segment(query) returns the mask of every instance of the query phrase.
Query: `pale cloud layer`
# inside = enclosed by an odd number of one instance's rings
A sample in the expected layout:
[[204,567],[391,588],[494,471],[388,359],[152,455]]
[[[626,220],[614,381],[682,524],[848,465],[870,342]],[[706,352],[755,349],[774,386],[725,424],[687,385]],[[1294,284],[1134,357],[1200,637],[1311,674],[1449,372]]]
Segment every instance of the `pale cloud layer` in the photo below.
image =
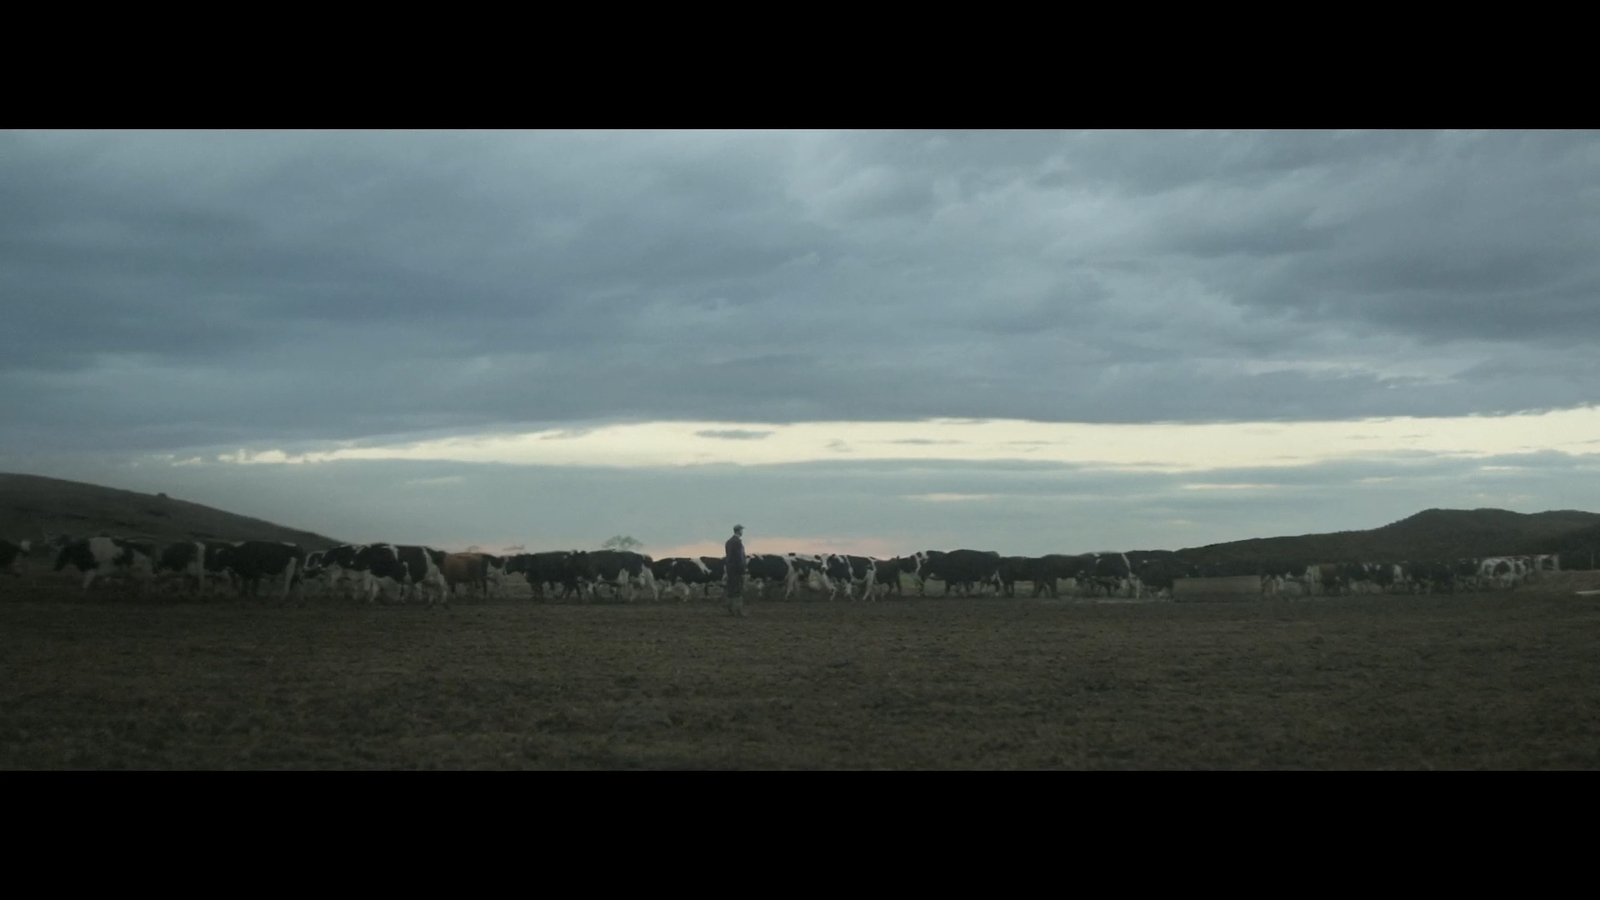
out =
[[[1335,422],[1181,423],[1118,424],[1050,423],[1003,420],[943,420],[919,422],[821,422],[770,426],[761,431],[734,423],[659,422],[500,435],[477,435],[385,445],[349,446],[295,454],[276,449],[215,454],[214,462],[241,465],[281,464],[298,465],[346,461],[398,460],[628,468],[700,465],[776,465],[840,459],[913,462],[927,460],[1050,462],[1097,468],[1181,472],[1307,465],[1334,461],[1406,456],[1475,458],[1546,451],[1600,457],[1600,407],[1589,407],[1535,414],[1428,418],[1406,417]],[[201,464],[206,457],[168,457],[176,465]]]

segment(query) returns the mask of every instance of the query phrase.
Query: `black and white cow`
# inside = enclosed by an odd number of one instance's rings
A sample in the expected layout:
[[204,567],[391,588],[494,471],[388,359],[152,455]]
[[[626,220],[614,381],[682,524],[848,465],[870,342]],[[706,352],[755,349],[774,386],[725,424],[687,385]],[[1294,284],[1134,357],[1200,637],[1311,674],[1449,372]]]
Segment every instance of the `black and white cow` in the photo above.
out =
[[923,579],[934,579],[944,583],[947,597],[955,589],[960,589],[964,595],[970,595],[976,590],[980,595],[984,585],[992,586],[998,593],[1002,588],[999,572],[1000,556],[997,552],[962,549],[948,552],[926,551],[919,553],[918,575]]
[[364,595],[366,589],[365,578],[355,568],[356,556],[365,545],[342,545],[323,551],[315,551],[308,554],[303,566],[303,581],[308,586],[315,586],[323,592],[331,592],[344,585],[353,586],[357,599]]
[[797,573],[789,558],[778,554],[750,554],[746,560],[746,579],[762,598],[773,586],[782,584],[783,589],[783,599],[787,600],[793,596],[798,580]]
[[[725,590],[727,573],[726,568],[726,558],[720,557],[703,556],[698,558],[702,565],[706,567],[712,579],[711,584],[724,586]],[[749,559],[747,555],[746,562],[746,576],[748,580],[748,567]]]
[[322,592],[342,591],[349,598],[363,602],[372,602],[378,595],[386,590],[398,596],[401,589],[400,582],[391,576],[382,582],[374,572],[374,562],[378,569],[398,576],[398,559],[386,550],[375,549],[388,545],[341,545],[328,550],[308,553],[302,567],[304,584],[317,586]]
[[1040,562],[1037,558],[1017,556],[1019,557],[1002,557],[997,570],[1003,592],[1007,597],[1015,597],[1015,584],[1020,581],[1027,581],[1032,587],[1033,595],[1037,596],[1043,586],[1043,580],[1040,574]]
[[834,600],[841,587],[848,599],[851,595],[852,579],[852,570],[847,556],[836,554],[824,554],[822,558],[823,569],[830,586],[828,600]]
[[191,588],[196,596],[202,596],[219,588],[237,591],[241,586],[238,574],[231,570],[226,563],[229,553],[247,542],[201,541],[168,543],[159,549],[154,568],[157,576],[176,576],[182,578],[185,586]]
[[1159,598],[1170,598],[1177,578],[1185,577],[1186,567],[1177,554],[1171,551],[1134,551],[1125,554],[1133,576],[1141,594],[1148,593]]
[[484,554],[486,565],[486,577],[488,581],[491,593],[501,590],[507,577],[506,569],[507,557],[491,554]]
[[1509,590],[1525,582],[1533,570],[1533,560],[1525,555],[1515,557],[1490,557],[1479,561],[1478,572],[1478,580],[1481,587],[1493,589]]
[[60,571],[70,565],[84,575],[83,587],[86,592],[97,578],[124,577],[132,579],[142,593],[154,575],[155,545],[152,541],[123,539],[100,536],[71,542],[61,549],[55,562],[55,571]]
[[446,552],[419,545],[395,545],[395,549],[405,571],[404,582],[406,593],[413,591],[424,595],[430,608],[436,600],[447,607],[449,603],[450,589],[443,573]]
[[[703,597],[709,597],[710,588],[721,581],[722,560],[708,557],[695,558],[666,558],[654,561],[649,565],[652,576],[659,589],[676,590],[683,600],[687,600],[697,586],[701,588]],[[707,561],[714,561],[719,565],[714,569]]]
[[629,551],[602,550],[587,552],[584,567],[584,576],[596,588],[603,584],[613,587],[613,596],[619,595],[625,587],[628,592],[627,600],[631,602],[636,597],[636,589],[641,587],[650,592],[652,600],[659,600],[659,592],[650,567],[652,560],[649,556]]
[[836,590],[828,575],[826,559],[823,555],[789,553],[785,558],[789,564],[792,575],[796,583],[804,583],[808,590],[815,592],[827,591],[831,599]]
[[1379,563],[1351,563],[1344,568],[1347,590],[1351,594],[1386,594],[1395,581],[1393,566]]
[[1066,554],[1047,554],[1036,559],[1032,567],[1033,573],[1038,580],[1033,583],[1033,593],[1036,597],[1042,592],[1053,598],[1058,596],[1063,582],[1067,582],[1069,590],[1076,594],[1081,578],[1085,577],[1086,557]]
[[847,599],[854,598],[854,587],[860,585],[863,599],[872,599],[876,580],[875,562],[869,557],[841,554],[829,554],[824,559],[824,570],[831,585],[829,600],[833,600],[838,590],[843,590]]
[[433,550],[431,556],[425,547],[406,547],[404,557],[400,546],[389,544],[345,545],[306,556],[306,574],[330,589],[342,583],[354,584],[357,599],[368,604],[375,602],[380,594],[392,594],[400,602],[404,602],[413,585],[432,587],[442,596],[447,596],[448,592],[441,569],[443,552]]
[[572,594],[581,594],[586,570],[587,553],[580,551],[550,551],[537,553],[513,555],[505,560],[504,570],[508,579],[519,576],[524,578],[539,598],[546,600],[550,599],[556,586],[561,589],[557,599],[563,599]]
[[372,544],[358,546],[346,570],[354,575],[360,590],[360,597],[368,604],[375,602],[380,594],[392,593],[398,602],[404,603],[408,573],[400,560],[397,547],[390,544]]
[[291,543],[268,541],[244,541],[230,545],[207,549],[206,568],[219,567],[237,578],[241,592],[246,596],[258,596],[263,586],[276,595],[280,602],[287,601],[291,591],[301,582],[303,564],[307,555],[305,550]]
[[207,543],[198,541],[171,543],[162,546],[154,562],[154,569],[157,576],[169,575],[180,577],[198,598],[205,595],[206,579]]
[[903,589],[902,574],[916,575],[918,560],[914,557],[897,557],[886,560],[873,560],[876,586],[882,586],[884,596],[892,590],[897,596],[904,598]]
[[[1272,558],[1261,562],[1260,569],[1262,580],[1262,592],[1264,596],[1290,599],[1311,595],[1310,581],[1306,576],[1310,564],[1307,560],[1294,558]],[[1394,581],[1399,579],[1398,567],[1391,567],[1390,575]],[[1151,583],[1149,578],[1140,573],[1147,586]]]
[[411,592],[416,591],[425,595],[430,608],[436,600],[448,606],[449,589],[442,570],[445,555],[443,551],[416,545],[373,544],[360,548],[354,555],[352,569],[364,577],[368,603],[375,599],[380,589],[392,586],[400,602],[404,603]]
[[[1132,582],[1132,570],[1126,555],[1122,553],[1092,553],[1093,561],[1087,568],[1087,581],[1096,594],[1103,594],[1108,597],[1128,597],[1137,596],[1137,588]],[[1086,579],[1080,578],[1080,585]]]
[[0,572],[16,576],[21,576],[24,560],[30,555],[31,545],[29,541],[23,541],[16,543],[5,540],[0,540]]

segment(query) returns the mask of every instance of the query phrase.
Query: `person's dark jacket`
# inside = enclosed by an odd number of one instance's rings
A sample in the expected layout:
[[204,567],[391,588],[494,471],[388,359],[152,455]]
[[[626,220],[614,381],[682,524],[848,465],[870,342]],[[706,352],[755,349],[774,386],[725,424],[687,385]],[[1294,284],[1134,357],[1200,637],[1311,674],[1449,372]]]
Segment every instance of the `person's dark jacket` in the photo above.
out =
[[741,539],[738,535],[734,535],[725,544],[726,558],[725,562],[727,574],[744,574],[746,562],[745,551]]

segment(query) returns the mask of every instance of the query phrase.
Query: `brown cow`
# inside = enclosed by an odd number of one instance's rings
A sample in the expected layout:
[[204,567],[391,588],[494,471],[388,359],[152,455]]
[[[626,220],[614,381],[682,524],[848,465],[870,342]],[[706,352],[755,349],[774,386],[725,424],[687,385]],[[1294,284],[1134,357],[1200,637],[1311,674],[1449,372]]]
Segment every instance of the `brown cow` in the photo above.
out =
[[450,594],[454,596],[456,585],[467,584],[470,591],[476,588],[484,599],[489,598],[489,589],[491,581],[498,581],[499,569],[504,563],[497,558],[483,553],[446,553],[441,568]]

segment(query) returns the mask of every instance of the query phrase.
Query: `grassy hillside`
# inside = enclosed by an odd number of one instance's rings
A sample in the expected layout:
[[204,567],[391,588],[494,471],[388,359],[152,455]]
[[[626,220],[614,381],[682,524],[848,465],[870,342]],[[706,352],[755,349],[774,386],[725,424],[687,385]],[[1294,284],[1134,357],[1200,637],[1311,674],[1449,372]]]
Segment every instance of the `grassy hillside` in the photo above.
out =
[[1507,554],[1570,552],[1580,545],[1579,534],[1600,535],[1600,514],[1573,510],[1525,514],[1496,509],[1459,510],[1429,509],[1397,522],[1370,530],[1254,539],[1180,550],[1179,557],[1196,562],[1220,563],[1253,560],[1292,560],[1387,562],[1482,557]]
[[1562,563],[1564,568],[1592,568],[1600,564],[1600,523],[1595,523],[1585,527],[1570,531],[1557,537],[1540,542],[1540,546],[1548,547],[1544,552],[1562,553]]
[[142,537],[161,541],[198,540],[266,540],[291,542],[312,549],[325,549],[341,543],[334,539],[168,497],[32,475],[0,474],[0,537],[12,539],[39,539],[48,534],[65,534],[80,537],[104,534],[122,537]]

